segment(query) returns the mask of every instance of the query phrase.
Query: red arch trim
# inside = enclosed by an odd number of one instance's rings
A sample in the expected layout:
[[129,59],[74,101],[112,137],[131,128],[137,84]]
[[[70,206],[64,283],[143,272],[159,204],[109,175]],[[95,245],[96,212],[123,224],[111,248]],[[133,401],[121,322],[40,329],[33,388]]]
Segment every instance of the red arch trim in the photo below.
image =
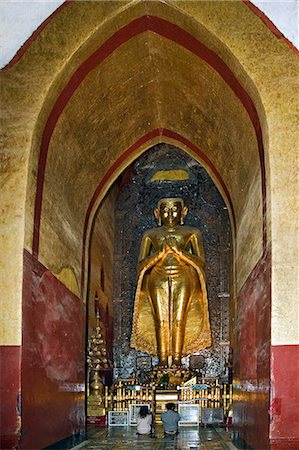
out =
[[91,199],[86,213],[83,234],[82,270],[81,271],[81,289],[83,289],[84,279],[85,255],[87,240],[87,232],[91,214],[96,202],[96,201],[105,185],[108,183],[119,167],[121,167],[128,158],[137,150],[146,143],[149,142],[157,137],[162,136],[173,139],[187,147],[195,154],[199,156],[212,171],[218,181],[226,196],[232,215],[234,230],[236,230],[236,219],[233,205],[230,194],[219,172],[203,151],[202,151],[190,141],[176,132],[162,128],[160,129],[155,129],[146,134],[139,139],[131,146],[121,154],[119,158],[115,162],[109,169],[99,183]]
[[255,130],[258,145],[261,168],[263,205],[263,227],[264,231],[263,235],[264,249],[266,246],[266,193],[265,170],[263,142],[261,128],[258,115],[253,102],[249,95],[229,68],[219,56],[190,34],[176,25],[165,20],[154,16],[142,16],[134,20],[119,30],[113,35],[89,57],[80,65],[62,91],[55,103],[47,121],[43,132],[40,153],[38,168],[36,201],[34,215],[33,250],[33,254],[38,257],[40,222],[44,179],[48,149],[52,134],[58,120],[66,105],[76,90],[89,73],[116,49],[125,42],[145,31],[150,31],[174,42],[188,50],[198,57],[202,59],[216,71],[230,87],[243,105],[249,116]]

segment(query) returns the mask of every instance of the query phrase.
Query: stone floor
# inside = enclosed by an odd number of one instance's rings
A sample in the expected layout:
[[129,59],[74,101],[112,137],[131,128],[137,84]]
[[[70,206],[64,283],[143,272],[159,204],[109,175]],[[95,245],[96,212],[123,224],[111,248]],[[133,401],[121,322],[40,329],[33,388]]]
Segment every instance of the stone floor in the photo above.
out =
[[112,427],[108,429],[103,427],[91,427],[87,433],[86,440],[71,450],[104,450],[108,449],[121,450],[131,450],[135,449],[150,450],[150,449],[157,450],[173,450],[177,449],[182,450],[235,450],[236,448],[231,442],[230,435],[231,433],[222,427],[196,427],[180,428],[180,433],[175,438],[171,437],[163,438],[163,433],[162,426],[158,425],[156,431],[156,437],[144,436],[138,436],[136,433],[136,428],[130,427]]

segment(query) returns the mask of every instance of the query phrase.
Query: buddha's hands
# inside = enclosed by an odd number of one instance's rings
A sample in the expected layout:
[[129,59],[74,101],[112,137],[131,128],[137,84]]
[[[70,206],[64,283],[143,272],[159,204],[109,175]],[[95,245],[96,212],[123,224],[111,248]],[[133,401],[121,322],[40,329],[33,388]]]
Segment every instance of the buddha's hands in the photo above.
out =
[[179,251],[178,243],[175,237],[171,236],[169,236],[165,238],[166,244],[167,246],[170,250],[171,251],[175,253],[178,253]]
[[171,253],[173,254],[180,255],[181,253],[181,252],[178,246],[178,243],[175,237],[171,236],[166,236],[163,242],[162,248],[162,252],[163,252],[165,256]]

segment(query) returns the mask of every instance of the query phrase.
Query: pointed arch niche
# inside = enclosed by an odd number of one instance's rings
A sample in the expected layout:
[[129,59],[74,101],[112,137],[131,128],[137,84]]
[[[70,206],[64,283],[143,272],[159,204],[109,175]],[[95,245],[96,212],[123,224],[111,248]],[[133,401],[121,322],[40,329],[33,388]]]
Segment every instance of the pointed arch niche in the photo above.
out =
[[[17,367],[22,366],[22,377],[14,378],[11,392],[15,397],[22,391],[22,447],[27,448],[42,448],[84,429],[84,391],[68,393],[63,388],[71,382],[84,387],[84,354],[85,310],[88,291],[89,251],[100,205],[118,177],[148,149],[162,143],[180,148],[204,167],[222,195],[229,214],[232,231],[232,276],[234,356],[235,391],[234,422],[244,440],[253,448],[269,448],[269,441],[299,439],[291,408],[282,409],[278,418],[275,398],[270,397],[270,377],[273,388],[272,396],[287,400],[285,384],[278,375],[286,354],[293,358],[298,348],[296,297],[297,274],[293,263],[295,259],[296,189],[287,181],[295,179],[296,100],[295,95],[299,61],[290,48],[266,27],[244,2],[207,1],[203,2],[122,2],[68,2],[32,39],[19,60],[3,71],[4,87],[6,160],[4,171],[13,193],[3,195],[9,230],[0,236],[0,242],[5,250],[1,256],[6,280],[3,292],[7,317],[3,327],[3,347]],[[19,419],[14,403],[8,415],[12,430],[18,430]],[[105,285],[109,291],[109,273],[105,270]],[[12,440],[19,440],[19,431],[12,431]],[[60,360],[56,349],[61,348],[65,357]],[[289,372],[287,387],[296,375]],[[46,421],[44,407],[54,422]],[[291,206],[285,214],[285,198]],[[44,405],[38,402],[42,391]],[[272,400],[271,421],[268,412]]]
[[[188,207],[187,225],[197,227],[202,231],[205,246],[207,282],[213,345],[209,349],[199,352],[206,360],[202,375],[207,377],[220,376],[227,380],[228,374],[226,368],[229,351],[230,332],[229,327],[230,306],[229,301],[232,283],[232,242],[228,209],[217,188],[205,169],[187,153],[172,145],[163,143],[150,148],[134,161],[118,178],[100,205],[93,225],[89,261],[90,273],[96,273],[92,266],[98,266],[96,254],[93,249],[97,249],[97,253],[107,253],[108,246],[115,258],[106,257],[106,267],[110,263],[113,268],[113,288],[108,292],[114,319],[114,377],[130,378],[133,372],[138,373],[137,358],[143,354],[130,348],[130,340],[137,275],[136,270],[142,233],[146,230],[157,226],[153,211],[159,199],[165,197],[182,197]],[[94,285],[88,283],[89,299],[93,298]],[[185,365],[189,367],[189,358],[185,358]],[[153,363],[157,364],[157,358],[153,358]],[[108,271],[111,278],[111,267]],[[110,238],[106,235],[111,231]]]
[[[198,35],[204,36],[204,30],[187,21],[195,35],[164,18],[152,15],[134,18],[117,31],[101,46],[90,54],[73,73],[52,107],[42,133],[38,170],[32,246],[33,254],[56,276],[61,273],[61,264],[73,272],[80,287],[80,295],[84,302],[87,297],[88,256],[92,224],[98,207],[118,176],[147,149],[158,143],[175,144],[202,163],[212,178],[224,198],[230,215],[233,232],[233,298],[240,291],[253,269],[265,255],[267,242],[266,181],[262,133],[257,110],[252,99],[228,65],[207,43],[213,48],[217,40],[209,35],[201,42]],[[241,348],[242,356],[235,349],[235,362],[241,360],[250,367],[256,367],[256,358],[248,362],[246,347],[248,341],[255,347],[255,339],[246,339],[246,345]],[[239,332],[256,329],[256,322],[244,312],[240,315],[246,319]],[[60,279],[68,288],[67,279]],[[242,376],[246,380],[247,368]]]

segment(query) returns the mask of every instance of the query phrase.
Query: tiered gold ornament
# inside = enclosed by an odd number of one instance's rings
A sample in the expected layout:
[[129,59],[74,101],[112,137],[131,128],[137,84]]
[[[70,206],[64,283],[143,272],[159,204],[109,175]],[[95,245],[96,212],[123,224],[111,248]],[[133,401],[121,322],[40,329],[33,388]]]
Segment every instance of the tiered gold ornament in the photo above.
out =
[[87,360],[89,376],[88,396],[87,407],[87,417],[100,417],[105,415],[104,398],[104,386],[101,375],[102,373],[111,370],[112,364],[107,354],[106,344],[104,339],[100,321],[100,316],[98,311],[96,314],[96,324],[95,333],[89,338],[88,343]]

